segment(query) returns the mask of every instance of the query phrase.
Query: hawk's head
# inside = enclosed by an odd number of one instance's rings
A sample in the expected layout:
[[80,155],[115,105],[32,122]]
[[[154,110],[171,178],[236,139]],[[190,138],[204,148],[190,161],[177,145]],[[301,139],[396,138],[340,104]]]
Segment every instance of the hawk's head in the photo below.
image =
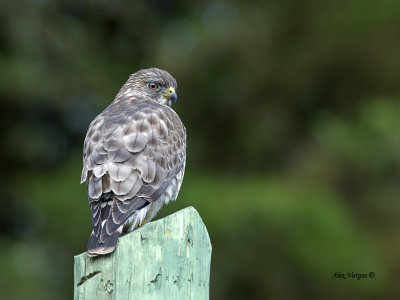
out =
[[129,76],[130,77],[121,90],[119,94],[123,93],[135,95],[139,95],[152,98],[154,100],[162,104],[170,106],[177,101],[177,95],[176,91],[177,87],[177,83],[175,79],[166,71],[160,69],[154,68],[147,69],[143,69]]

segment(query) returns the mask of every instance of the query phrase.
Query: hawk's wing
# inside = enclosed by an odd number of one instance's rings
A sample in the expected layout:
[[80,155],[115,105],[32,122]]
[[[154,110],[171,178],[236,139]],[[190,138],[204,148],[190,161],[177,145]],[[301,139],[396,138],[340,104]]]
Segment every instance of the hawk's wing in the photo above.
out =
[[115,248],[119,236],[122,232],[123,226],[130,216],[143,207],[156,200],[164,193],[172,179],[184,168],[186,153],[186,133],[182,122],[174,111],[153,101],[144,101],[136,99],[132,99],[113,103],[90,124],[84,145],[84,158],[81,182],[87,182],[89,201],[92,212],[93,230],[88,245],[88,254],[102,254],[110,252]]

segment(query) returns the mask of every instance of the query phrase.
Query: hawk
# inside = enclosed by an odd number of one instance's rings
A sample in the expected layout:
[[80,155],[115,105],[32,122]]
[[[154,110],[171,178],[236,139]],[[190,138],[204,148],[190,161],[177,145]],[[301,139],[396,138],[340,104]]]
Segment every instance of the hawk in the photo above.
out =
[[86,182],[93,227],[87,246],[87,255],[92,256],[103,255],[111,252],[116,248],[118,239],[121,234],[131,231],[154,218],[163,205],[176,199],[180,189],[184,174],[186,157],[186,130],[181,120],[171,107],[177,100],[177,82],[168,72],[155,68],[141,70],[131,75],[110,105],[90,123],[84,143],[83,164],[81,183]]

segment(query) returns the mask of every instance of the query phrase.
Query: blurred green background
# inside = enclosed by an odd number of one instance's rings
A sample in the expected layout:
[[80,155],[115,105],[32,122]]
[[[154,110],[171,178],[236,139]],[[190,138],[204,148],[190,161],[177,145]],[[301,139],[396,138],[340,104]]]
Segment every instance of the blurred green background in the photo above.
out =
[[[213,245],[210,299],[400,299],[400,293],[400,88],[400,2],[396,0],[212,1],[126,1],[6,0],[0,2],[0,76],[1,145],[0,276],[2,299],[71,299],[73,292],[73,256],[84,251],[92,227],[85,186],[79,185],[84,137],[90,121],[109,104],[130,74],[142,68],[154,66],[168,70],[179,82],[179,101],[174,107],[187,127],[188,141],[186,174],[178,200],[164,208],[158,218],[188,206],[195,206],[208,228]],[[376,273],[373,279],[331,279],[335,272]]]

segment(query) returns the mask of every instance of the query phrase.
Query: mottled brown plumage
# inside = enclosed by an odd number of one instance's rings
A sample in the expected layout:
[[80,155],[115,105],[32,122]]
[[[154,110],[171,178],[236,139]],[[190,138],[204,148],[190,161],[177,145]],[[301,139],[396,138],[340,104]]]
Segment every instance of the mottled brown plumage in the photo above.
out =
[[[90,125],[85,139],[84,148],[83,168],[81,182],[87,182],[89,202],[92,213],[93,230],[89,239],[87,253],[92,256],[109,253],[115,249],[118,238],[123,232],[132,230],[143,223],[150,221],[164,204],[176,199],[183,179],[186,155],[186,131],[179,117],[170,107],[176,100],[175,90],[177,86],[175,79],[167,72],[159,69],[152,68],[139,71],[131,75],[114,100],[106,109],[95,118]],[[156,85],[158,89],[152,89]]]

